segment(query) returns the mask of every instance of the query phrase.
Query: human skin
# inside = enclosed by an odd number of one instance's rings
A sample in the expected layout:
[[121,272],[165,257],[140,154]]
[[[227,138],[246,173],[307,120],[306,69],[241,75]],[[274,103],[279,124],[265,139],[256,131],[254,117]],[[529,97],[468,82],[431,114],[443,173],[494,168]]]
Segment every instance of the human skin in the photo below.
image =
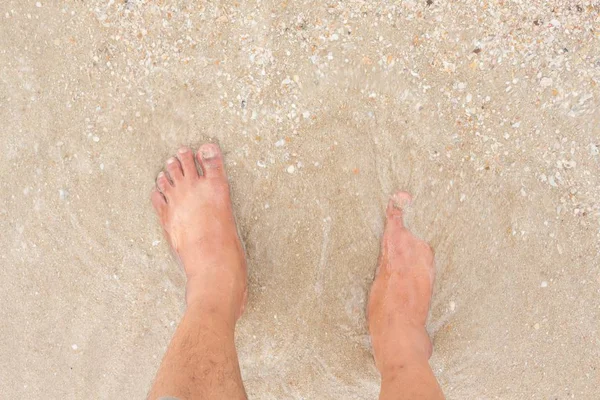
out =
[[[234,339],[236,322],[242,314],[247,300],[247,270],[244,252],[237,233],[222,153],[216,144],[203,144],[195,154],[190,148],[183,148],[166,163],[165,170],[158,175],[151,199],[168,242],[184,268],[186,276],[186,310],[163,359],[149,394],[148,399],[246,399]],[[401,204],[411,199],[407,193],[399,192],[390,199],[386,214],[386,224],[376,276],[371,290],[368,308],[368,320],[376,365],[382,376],[381,399],[443,399],[443,395],[427,361],[433,348],[424,328],[432,292],[433,276],[433,253],[427,244],[413,236],[403,225]],[[194,157],[198,163],[201,173],[196,169]]]
[[423,399],[431,400],[444,399],[443,394],[428,361],[432,352],[432,345],[425,326],[430,304],[435,275],[433,251],[427,243],[416,237],[404,226],[403,215],[403,207],[412,201],[410,195],[405,192],[398,192],[390,198],[386,212],[386,224],[381,244],[380,256],[375,278],[371,288],[367,312],[369,329],[376,365],[381,375],[382,383],[380,394],[380,400]]

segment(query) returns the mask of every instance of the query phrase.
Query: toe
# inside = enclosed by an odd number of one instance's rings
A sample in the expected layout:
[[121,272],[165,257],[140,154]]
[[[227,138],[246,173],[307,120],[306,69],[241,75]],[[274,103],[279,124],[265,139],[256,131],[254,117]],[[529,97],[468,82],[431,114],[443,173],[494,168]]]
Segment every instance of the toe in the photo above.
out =
[[166,209],[167,205],[165,198],[160,191],[156,188],[155,187],[152,191],[151,196],[151,201],[154,208],[157,214],[162,218],[163,215]]
[[178,150],[178,157],[181,164],[183,170],[183,174],[187,177],[198,177],[198,172],[196,168],[192,151],[188,147],[183,147]]
[[168,194],[172,188],[172,186],[170,182],[165,173],[161,171],[158,175],[157,178],[156,182],[157,186],[161,193],[167,197]]
[[223,161],[223,157],[219,146],[215,144],[209,143],[210,144],[205,144],[200,147],[197,154],[197,158],[202,168],[205,177],[211,179],[226,179]]
[[166,169],[172,181],[175,186],[183,179],[183,172],[179,161],[176,157],[172,157],[167,160],[166,165]]
[[403,227],[403,215],[404,209],[410,205],[412,198],[410,194],[406,192],[399,191],[390,197],[387,208],[386,213],[388,223],[389,222],[394,222],[399,225]]

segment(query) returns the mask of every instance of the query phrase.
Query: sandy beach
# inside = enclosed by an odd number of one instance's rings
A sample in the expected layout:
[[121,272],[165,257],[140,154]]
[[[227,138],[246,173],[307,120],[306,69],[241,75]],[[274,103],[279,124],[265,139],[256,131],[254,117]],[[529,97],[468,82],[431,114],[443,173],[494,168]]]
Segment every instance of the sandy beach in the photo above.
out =
[[365,321],[365,302],[376,265],[387,197],[398,188],[411,192],[415,200],[407,214],[408,226],[435,248],[437,277],[428,328],[435,346],[431,364],[449,400],[599,399],[600,388],[600,2],[588,1],[319,1],[43,1],[0,1],[0,282],[0,399],[143,399],[184,308],[185,277],[164,239],[148,198],[158,172],[182,144],[195,148],[207,141],[219,143],[225,154],[235,211],[249,266],[249,305],[237,328],[237,342],[244,382],[250,399],[376,399],[379,386]]

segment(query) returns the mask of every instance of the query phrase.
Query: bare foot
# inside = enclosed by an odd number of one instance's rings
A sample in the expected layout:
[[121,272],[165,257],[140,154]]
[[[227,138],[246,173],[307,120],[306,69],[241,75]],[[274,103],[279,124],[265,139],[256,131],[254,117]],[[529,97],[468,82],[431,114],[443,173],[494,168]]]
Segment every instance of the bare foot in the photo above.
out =
[[412,199],[407,192],[397,192],[390,200],[386,211],[387,221],[382,241],[380,257],[375,279],[371,288],[368,309],[368,322],[376,365],[383,376],[402,368],[413,361],[426,362],[431,355],[432,346],[425,328],[432,292],[434,277],[434,258],[432,250],[428,244],[412,235],[403,225],[402,207]]
[[187,307],[197,306],[221,316],[234,323],[242,314],[247,297],[246,264],[244,252],[238,237],[230,198],[228,182],[224,168],[222,152],[216,144],[203,144],[195,155],[203,174],[199,176],[194,160],[194,153],[188,148],[181,148],[176,156],[167,160],[165,171],[159,174],[151,198],[168,242],[183,265],[187,277],[186,292]]

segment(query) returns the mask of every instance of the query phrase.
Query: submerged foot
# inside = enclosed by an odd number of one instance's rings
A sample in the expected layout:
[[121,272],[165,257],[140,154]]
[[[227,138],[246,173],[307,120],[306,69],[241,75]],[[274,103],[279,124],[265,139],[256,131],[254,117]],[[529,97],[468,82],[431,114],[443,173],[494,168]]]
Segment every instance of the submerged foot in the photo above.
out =
[[[246,269],[246,262],[243,249],[238,236],[230,198],[228,182],[224,168],[222,152],[216,144],[203,144],[195,155],[189,148],[181,148],[176,156],[167,160],[165,171],[159,173],[151,198],[168,242],[183,265],[187,277],[186,292],[187,307],[197,306],[235,322],[243,312],[247,296]],[[194,158],[195,157],[203,174],[198,173]]]
[[411,201],[410,194],[403,192],[398,192],[390,199],[386,213],[386,226],[382,240],[380,257],[375,279],[371,287],[368,309],[368,322],[376,365],[382,375],[402,368],[414,360],[425,361],[431,356],[432,348],[431,342],[425,328],[432,292],[434,277],[434,259],[432,250],[427,243],[417,238],[405,228],[403,222],[402,207]]

